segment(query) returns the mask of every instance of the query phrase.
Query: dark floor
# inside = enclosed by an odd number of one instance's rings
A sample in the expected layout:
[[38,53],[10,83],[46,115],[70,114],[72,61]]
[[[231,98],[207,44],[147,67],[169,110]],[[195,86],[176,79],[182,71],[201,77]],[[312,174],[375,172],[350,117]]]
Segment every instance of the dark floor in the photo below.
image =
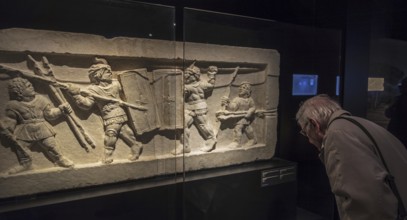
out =
[[329,220],[329,219],[324,218],[314,213],[313,213],[301,208],[297,208],[297,220]]

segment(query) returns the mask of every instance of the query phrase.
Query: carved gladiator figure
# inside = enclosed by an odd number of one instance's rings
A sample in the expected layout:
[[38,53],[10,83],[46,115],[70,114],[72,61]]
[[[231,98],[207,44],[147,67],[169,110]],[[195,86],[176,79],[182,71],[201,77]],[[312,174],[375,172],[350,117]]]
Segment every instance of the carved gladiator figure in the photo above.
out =
[[120,93],[122,89],[121,85],[115,76],[114,77],[110,66],[105,59],[99,58],[95,58],[95,63],[89,68],[89,77],[92,83],[86,90],[82,90],[76,86],[68,85],[67,89],[74,98],[76,103],[81,109],[88,110],[95,105],[99,108],[103,121],[105,134],[104,135],[104,152],[102,158],[102,163],[109,164],[113,162],[113,153],[116,147],[116,143],[119,137],[130,147],[131,151],[129,160],[134,161],[138,159],[142,149],[141,143],[137,141],[133,131],[128,124],[128,118],[125,111],[122,106],[123,103],[120,99]]
[[188,153],[191,151],[189,142],[190,134],[190,128],[194,123],[204,141],[203,145],[201,146],[200,150],[204,152],[210,152],[215,148],[216,138],[213,130],[207,118],[208,109],[205,95],[213,90],[215,82],[215,76],[219,70],[214,66],[210,66],[207,74],[208,76],[208,81],[204,81],[200,80],[201,70],[193,64],[184,71],[184,80],[185,84],[184,91],[185,108],[184,117],[184,130],[183,137],[181,137],[181,144],[172,152],[173,154]]
[[256,109],[254,101],[251,97],[251,83],[245,81],[240,84],[238,97],[236,97],[230,102],[229,98],[225,96],[221,98],[222,104],[225,108],[226,111],[222,112],[223,119],[232,118],[237,118],[238,120],[235,125],[234,129],[234,133],[233,140],[228,146],[230,148],[237,148],[242,146],[240,144],[243,133],[245,133],[248,139],[248,141],[242,147],[248,147],[253,145],[257,143],[251,124],[254,119],[255,115]]
[[23,78],[17,77],[9,81],[8,89],[10,100],[6,106],[6,117],[1,122],[1,134],[7,137],[12,145],[19,161],[19,165],[10,169],[7,173],[13,174],[28,170],[32,168],[32,159],[29,153],[31,148],[34,144],[38,144],[44,151],[44,152],[56,165],[67,168],[73,167],[74,163],[62,155],[60,150],[57,145],[55,138],[56,134],[52,127],[47,121],[56,119],[64,114],[68,114],[72,112],[71,106],[67,103],[59,105],[57,108],[52,105],[50,101],[41,96],[36,94],[32,85],[29,81]]

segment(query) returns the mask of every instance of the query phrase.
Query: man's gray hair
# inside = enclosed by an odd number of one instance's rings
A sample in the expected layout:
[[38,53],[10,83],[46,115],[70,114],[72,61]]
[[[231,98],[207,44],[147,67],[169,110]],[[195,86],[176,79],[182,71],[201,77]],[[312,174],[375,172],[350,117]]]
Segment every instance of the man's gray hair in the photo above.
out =
[[306,100],[300,107],[296,115],[296,119],[298,124],[302,127],[311,119],[315,120],[315,121],[319,122],[320,126],[321,126],[321,130],[325,130],[327,128],[329,120],[332,114],[336,111],[342,109],[340,105],[334,100],[325,94],[321,94]]

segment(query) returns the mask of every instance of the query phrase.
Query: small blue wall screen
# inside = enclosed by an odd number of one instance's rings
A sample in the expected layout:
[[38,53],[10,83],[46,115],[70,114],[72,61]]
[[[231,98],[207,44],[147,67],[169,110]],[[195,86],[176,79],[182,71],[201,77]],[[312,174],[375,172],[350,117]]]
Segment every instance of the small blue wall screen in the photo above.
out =
[[292,95],[295,96],[304,96],[315,95],[317,94],[318,82],[318,75],[310,74],[293,74],[293,78]]
[[337,76],[336,79],[336,96],[339,96],[340,90],[340,76]]

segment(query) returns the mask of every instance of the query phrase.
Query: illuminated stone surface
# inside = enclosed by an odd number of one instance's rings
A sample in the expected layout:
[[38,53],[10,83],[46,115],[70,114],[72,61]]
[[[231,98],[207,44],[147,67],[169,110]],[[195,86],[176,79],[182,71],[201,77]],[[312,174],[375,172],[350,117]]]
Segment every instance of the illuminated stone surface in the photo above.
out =
[[[12,145],[2,138],[0,149],[1,160],[0,165],[0,198],[11,197],[112,183],[180,172],[199,170],[273,158],[277,139],[277,112],[279,92],[279,54],[276,50],[193,43],[121,37],[107,39],[101,36],[85,34],[25,29],[0,29],[0,114],[4,121],[6,104],[9,100],[7,85],[10,76],[16,76],[14,70],[34,75],[28,64],[28,55],[41,64],[42,57],[46,57],[57,81],[62,84],[69,83],[85,91],[91,84],[88,73],[96,57],[105,59],[122,86],[123,92],[119,98],[124,102],[145,107],[150,110],[144,111],[132,109],[126,111],[130,125],[144,149],[137,160],[129,160],[130,149],[122,139],[118,139],[112,156],[113,162],[109,164],[100,162],[104,152],[104,127],[100,109],[94,106],[88,110],[80,109],[74,99],[66,90],[61,89],[63,96],[72,107],[73,113],[85,131],[95,142],[95,149],[87,143],[83,147],[65,117],[49,122],[56,133],[56,138],[62,154],[74,162],[75,168],[65,168],[57,166],[36,146],[31,148],[32,170],[7,175],[8,170],[19,164]],[[218,142],[211,151],[205,152],[199,150],[204,140],[194,124],[190,130],[190,152],[176,155],[170,153],[180,146],[180,139],[183,133],[184,97],[183,72],[193,61],[201,72],[200,80],[208,81],[208,66],[216,66],[218,70],[213,90],[204,95],[207,106],[207,117]],[[251,84],[251,96],[257,109],[251,124],[257,143],[253,145],[247,144],[248,140],[244,132],[241,138],[242,147],[228,148],[234,137],[233,130],[237,121],[216,118],[216,113],[226,109],[221,104],[221,96],[228,96],[231,102],[238,95],[239,87],[245,80]],[[40,80],[29,79],[38,94],[51,101],[56,106],[60,105],[48,88],[48,84]],[[187,66],[182,67],[184,59]],[[237,69],[235,79],[233,72]]]

